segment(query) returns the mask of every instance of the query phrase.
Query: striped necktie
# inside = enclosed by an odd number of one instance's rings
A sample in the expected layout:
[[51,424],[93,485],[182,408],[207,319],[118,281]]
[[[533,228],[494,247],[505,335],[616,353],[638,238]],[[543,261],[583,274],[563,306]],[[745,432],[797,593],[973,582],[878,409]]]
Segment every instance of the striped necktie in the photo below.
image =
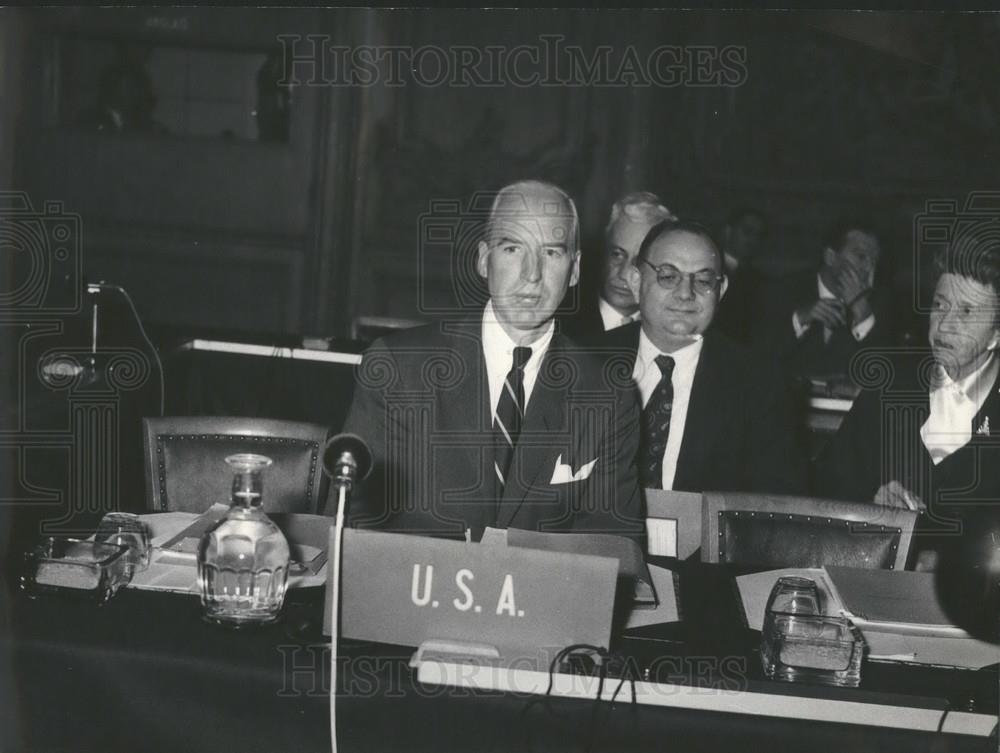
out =
[[525,406],[523,376],[525,366],[532,354],[531,347],[514,347],[512,367],[505,378],[496,411],[494,426],[497,441],[494,468],[498,483],[498,490],[502,493],[523,419]]
[[674,358],[662,354],[656,357],[655,362],[661,373],[661,379],[652,393],[643,410],[640,458],[640,479],[644,488],[662,488],[662,464],[669,434],[673,397],[672,374],[674,366]]

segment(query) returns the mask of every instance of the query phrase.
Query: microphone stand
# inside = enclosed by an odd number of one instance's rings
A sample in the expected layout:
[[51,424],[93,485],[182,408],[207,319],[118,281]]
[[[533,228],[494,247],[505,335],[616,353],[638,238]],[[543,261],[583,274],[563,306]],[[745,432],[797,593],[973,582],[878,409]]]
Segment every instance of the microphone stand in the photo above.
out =
[[[338,460],[338,473],[334,481],[338,490],[338,496],[334,530],[335,550],[333,556],[331,601],[332,605],[331,634],[331,680],[330,713],[332,753],[337,753],[337,736],[336,703],[338,691],[337,668],[339,633],[339,604],[341,573],[341,557],[344,517],[348,493],[352,485],[349,473],[341,473],[348,468]],[[357,469],[351,468],[350,475]]]
[[342,551],[344,518],[349,496],[356,482],[365,480],[372,469],[373,457],[370,449],[361,437],[347,432],[330,438],[326,444],[323,457],[324,472],[330,477],[338,493],[334,530],[330,591],[331,670],[330,715],[332,752],[337,753],[337,737],[336,704],[338,686],[337,675],[339,632],[340,591],[342,564]]

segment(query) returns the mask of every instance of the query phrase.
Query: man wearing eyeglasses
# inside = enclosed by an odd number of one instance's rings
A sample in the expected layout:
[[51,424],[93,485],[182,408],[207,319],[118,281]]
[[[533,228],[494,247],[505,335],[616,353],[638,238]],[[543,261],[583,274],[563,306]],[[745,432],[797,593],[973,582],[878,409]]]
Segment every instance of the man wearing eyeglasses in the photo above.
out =
[[639,302],[641,322],[605,334],[602,347],[627,351],[643,406],[639,460],[640,481],[644,487],[687,491],[730,490],[792,494],[804,491],[804,467],[798,450],[786,384],[777,364],[767,363],[711,326],[727,286],[720,252],[703,226],[690,221],[667,221],[653,227],[642,243],[629,275],[629,285]]
[[606,379],[603,362],[555,330],[554,313],[569,288],[577,283],[579,262],[579,223],[573,200],[557,186],[538,181],[521,181],[501,189],[495,198],[478,251],[475,269],[486,282],[490,296],[485,307],[448,321],[400,332],[373,343],[357,372],[354,398],[344,429],[365,438],[373,451],[375,469],[355,500],[352,522],[386,530],[479,540],[485,527],[509,527],[545,531],[587,530],[643,538],[644,518],[635,465],[639,408],[627,381]]

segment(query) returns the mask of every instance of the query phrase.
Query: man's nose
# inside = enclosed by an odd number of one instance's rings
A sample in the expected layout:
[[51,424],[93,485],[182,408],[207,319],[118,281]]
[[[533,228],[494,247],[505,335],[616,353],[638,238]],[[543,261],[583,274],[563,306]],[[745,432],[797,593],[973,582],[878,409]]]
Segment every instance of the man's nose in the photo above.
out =
[[631,264],[631,260],[625,259],[615,265],[612,277],[616,278],[624,282],[627,282],[627,271]]
[[690,275],[684,274],[681,279],[676,289],[677,296],[683,300],[690,300],[694,299],[693,279]]
[[952,333],[956,331],[955,320],[953,313],[949,310],[941,313],[939,317],[936,318],[936,328],[933,322],[931,326],[939,332],[944,333]]
[[541,274],[543,261],[541,251],[529,250],[524,256],[522,264],[522,276],[525,281],[532,282],[536,282],[541,279]]

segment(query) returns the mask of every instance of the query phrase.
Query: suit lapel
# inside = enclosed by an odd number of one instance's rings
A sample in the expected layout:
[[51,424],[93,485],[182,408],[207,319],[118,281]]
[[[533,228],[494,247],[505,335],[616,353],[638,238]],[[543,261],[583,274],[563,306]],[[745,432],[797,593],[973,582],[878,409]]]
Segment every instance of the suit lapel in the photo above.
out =
[[492,523],[495,510],[495,478],[493,470],[492,423],[489,405],[489,388],[481,342],[481,320],[441,325],[447,347],[456,358],[454,365],[460,375],[456,385],[434,400],[436,414],[433,418],[432,436],[436,437],[440,451],[432,454],[436,482],[432,493],[439,496],[430,502],[442,517],[448,519],[462,519],[466,525],[478,529]]
[[725,406],[727,394],[720,380],[728,365],[720,362],[719,341],[710,334],[705,337],[703,348],[696,368],[685,421],[685,426],[678,458],[673,488],[683,490],[698,484],[697,480],[705,477],[705,466],[711,453],[711,445],[717,429],[711,425],[718,418],[728,415]]
[[994,432],[1000,434],[1000,371],[996,377],[982,406],[973,419],[971,428],[972,434],[972,441],[976,442],[991,437]]
[[[501,527],[510,525],[531,489],[546,483],[544,473],[551,473],[560,452],[556,444],[567,436],[564,430],[568,427],[569,389],[560,379],[571,366],[559,361],[566,358],[565,338],[556,333],[542,361],[528,404],[519,441],[513,457],[498,514],[498,523]],[[564,462],[571,460],[564,453]]]
[[492,420],[489,407],[489,387],[481,341],[481,323],[462,322],[443,325],[443,334],[447,337],[448,346],[453,349],[458,358],[456,367],[463,370],[464,378],[460,379],[454,390],[450,390],[448,399],[439,401],[439,422],[435,428],[447,431],[467,431],[487,432],[491,431]]

